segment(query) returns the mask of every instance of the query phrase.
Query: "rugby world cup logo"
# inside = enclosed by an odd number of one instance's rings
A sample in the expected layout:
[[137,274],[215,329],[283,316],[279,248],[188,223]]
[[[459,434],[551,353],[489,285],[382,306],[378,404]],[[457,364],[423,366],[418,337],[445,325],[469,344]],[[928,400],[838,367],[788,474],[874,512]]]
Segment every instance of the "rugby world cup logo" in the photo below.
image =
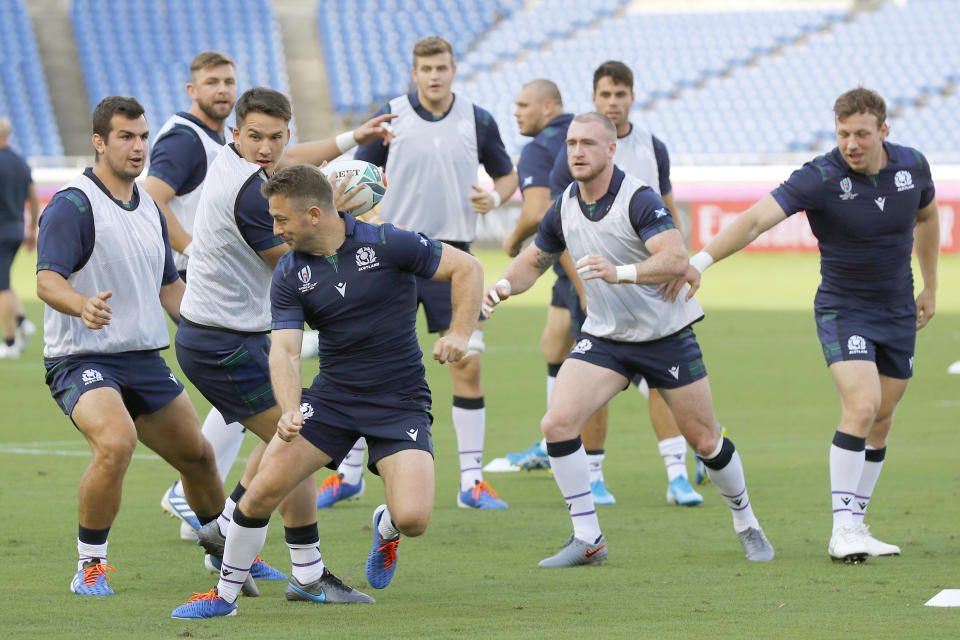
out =
[[309,264],[301,268],[298,273],[298,277],[301,282],[305,284],[309,283],[312,275],[311,270]]
[[840,196],[841,200],[851,200],[857,196],[857,194],[852,192],[852,182],[849,177],[845,177],[840,181],[840,185],[842,192]]

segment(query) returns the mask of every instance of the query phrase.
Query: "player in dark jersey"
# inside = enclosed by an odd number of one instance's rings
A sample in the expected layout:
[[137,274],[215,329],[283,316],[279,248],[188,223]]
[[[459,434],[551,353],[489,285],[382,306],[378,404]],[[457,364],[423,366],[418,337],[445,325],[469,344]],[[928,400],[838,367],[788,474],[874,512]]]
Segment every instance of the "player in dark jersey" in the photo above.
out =
[[[219,591],[231,581],[242,580],[265,540],[269,516],[288,492],[321,466],[335,467],[362,435],[369,446],[369,468],[383,477],[387,501],[373,512],[374,543],[367,561],[367,578],[374,588],[386,588],[395,570],[400,533],[415,537],[425,532],[433,507],[434,483],[430,410],[431,398],[416,332],[416,277],[450,281],[453,309],[450,330],[436,342],[432,356],[443,364],[463,358],[480,309],[482,266],[468,254],[414,232],[364,223],[336,211],[332,187],[315,167],[297,166],[277,171],[263,186],[276,231],[293,250],[278,262],[271,287],[272,339],[270,366],[274,394],[282,411],[277,436],[269,444],[253,481],[236,506],[226,541],[221,579],[218,587],[193,600],[192,618],[234,615],[236,602],[219,597]],[[304,322],[320,332],[320,369],[310,388],[302,390],[299,357]],[[322,601],[330,595],[320,580],[307,584],[291,581],[286,593],[289,599]]]
[[[901,549],[873,538],[862,521],[882,468],[894,411],[905,391],[913,369],[916,331],[924,327],[934,314],[939,244],[939,219],[929,164],[918,150],[887,142],[886,106],[881,96],[860,86],[839,96],[834,106],[838,147],[797,169],[787,181],[742,214],[692,259],[686,276],[671,283],[664,293],[674,298],[686,281],[691,285],[688,297],[698,289],[702,272],[713,263],[740,250],[759,235],[798,211],[805,210],[821,253],[821,281],[814,304],[818,332],[826,361],[841,398],[842,413],[829,454],[834,527],[828,549],[832,559],[860,563],[869,555],[898,555]],[[910,251],[915,247],[924,285],[915,300]]]

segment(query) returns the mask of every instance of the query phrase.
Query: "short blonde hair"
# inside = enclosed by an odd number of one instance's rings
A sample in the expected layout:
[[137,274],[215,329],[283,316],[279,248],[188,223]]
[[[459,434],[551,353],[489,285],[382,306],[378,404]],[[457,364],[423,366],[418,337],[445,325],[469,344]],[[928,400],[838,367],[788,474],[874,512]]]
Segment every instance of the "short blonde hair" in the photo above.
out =
[[417,57],[426,57],[448,52],[453,60],[454,54],[451,44],[443,38],[438,36],[430,36],[421,39],[415,43],[413,50],[413,62],[415,67]]

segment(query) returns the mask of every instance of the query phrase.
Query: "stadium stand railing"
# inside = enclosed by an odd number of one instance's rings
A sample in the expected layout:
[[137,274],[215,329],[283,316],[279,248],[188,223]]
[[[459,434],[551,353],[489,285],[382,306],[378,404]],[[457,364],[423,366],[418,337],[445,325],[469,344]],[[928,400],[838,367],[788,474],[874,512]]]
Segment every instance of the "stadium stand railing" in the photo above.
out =
[[11,147],[27,157],[46,156],[63,156],[63,150],[31,21],[22,0],[4,0],[0,5],[0,114],[10,118],[13,128],[10,143]]
[[[237,64],[238,91],[243,91],[254,86],[266,86],[290,95],[282,38],[272,5],[268,0],[144,0],[136,2],[121,0],[74,0],[70,11],[81,66],[87,87],[91,108],[107,95],[134,96],[143,104],[148,122],[154,132],[172,114],[186,108],[188,100],[183,87],[189,79],[189,64],[196,54],[205,50],[216,50],[228,54]],[[103,33],[110,33],[110,38],[98,37]]]

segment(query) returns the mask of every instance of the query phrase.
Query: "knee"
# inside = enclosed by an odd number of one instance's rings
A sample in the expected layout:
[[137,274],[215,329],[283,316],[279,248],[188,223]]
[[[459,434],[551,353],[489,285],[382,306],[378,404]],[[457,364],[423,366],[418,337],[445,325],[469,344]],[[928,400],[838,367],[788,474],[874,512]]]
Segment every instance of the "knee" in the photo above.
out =
[[698,435],[695,440],[687,439],[688,442],[697,456],[702,457],[710,456],[715,453],[720,445],[722,437],[718,428],[714,430],[705,430]]
[[402,511],[398,513],[391,512],[391,518],[395,527],[403,535],[407,537],[416,537],[424,534],[429,524],[430,514],[428,510],[414,510],[412,511]]
[[237,506],[239,507],[243,514],[251,518],[268,519],[277,506],[276,501],[264,492],[261,486],[254,482],[242,496]]
[[137,444],[137,440],[134,434],[113,436],[109,438],[98,441],[93,447],[94,458],[93,462],[98,468],[122,471],[128,467]]
[[212,446],[206,438],[200,437],[193,446],[185,447],[180,451],[180,462],[184,470],[188,472],[192,470],[203,470],[212,469],[216,470],[216,464],[215,455]]
[[864,433],[868,431],[873,423],[878,419],[877,413],[879,408],[878,403],[870,400],[863,400],[851,403],[844,407],[844,417],[846,422],[856,426]]
[[555,442],[569,440],[577,437],[580,433],[580,425],[574,424],[570,417],[558,412],[548,410],[541,421],[541,430],[548,442]]

